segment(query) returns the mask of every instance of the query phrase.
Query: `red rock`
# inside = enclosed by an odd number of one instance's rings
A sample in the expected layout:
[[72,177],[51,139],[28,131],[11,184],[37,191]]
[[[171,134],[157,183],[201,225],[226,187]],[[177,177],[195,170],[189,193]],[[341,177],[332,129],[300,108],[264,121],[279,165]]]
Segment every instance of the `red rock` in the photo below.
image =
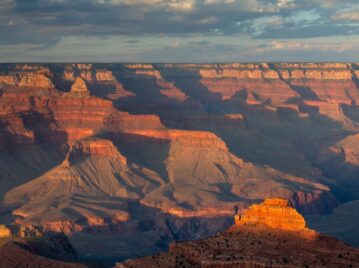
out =
[[75,80],[75,81],[71,88],[71,92],[88,92],[88,87],[87,89],[86,83],[81,77],[77,77]]
[[12,235],[12,234],[11,230],[4,225],[0,225],[0,238],[2,238],[11,237]]
[[211,237],[199,240],[170,243],[168,252],[159,254],[153,256],[129,260],[117,264],[117,268],[144,267],[148,268],[155,267],[229,267],[326,267],[330,266],[337,267],[354,267],[359,266],[359,250],[335,239],[320,234],[306,228],[304,218],[292,208],[288,207],[288,200],[277,199],[267,199],[261,204],[252,206],[239,218],[237,214],[236,223],[228,230]]
[[301,231],[306,230],[305,220],[295,209],[290,207],[287,200],[278,198],[274,198],[270,199],[265,199],[263,203],[257,205],[253,205],[247,210],[242,214],[235,217],[236,221],[235,222],[236,225],[264,225],[271,228],[287,230],[292,231]]
[[87,155],[92,156],[111,157],[110,158],[118,159],[122,164],[127,165],[127,159],[121,154],[110,140],[100,139],[90,139],[88,140],[76,141],[72,143],[71,148],[69,152],[69,157],[82,158]]
[[42,89],[47,89],[54,88],[54,85],[50,78],[42,74],[32,73],[27,73],[22,76],[18,84],[19,87],[26,87]]
[[208,132],[194,131],[172,130],[133,130],[126,133],[146,137],[163,140],[173,141],[183,143],[187,145],[192,146],[190,145],[199,146],[205,148],[213,148],[221,149],[227,151],[228,149],[224,142],[212,133]]
[[17,82],[16,79],[15,75],[0,75],[0,85],[14,86],[16,83]]

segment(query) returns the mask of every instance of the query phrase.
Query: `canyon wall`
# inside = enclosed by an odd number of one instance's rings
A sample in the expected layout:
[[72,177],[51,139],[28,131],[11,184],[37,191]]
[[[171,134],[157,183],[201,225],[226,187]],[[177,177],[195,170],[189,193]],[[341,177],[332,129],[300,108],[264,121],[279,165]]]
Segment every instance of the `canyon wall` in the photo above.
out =
[[287,200],[281,199],[266,199],[264,203],[252,205],[235,224],[225,231],[204,239],[189,241],[173,242],[169,247],[168,252],[148,257],[134,259],[116,264],[117,268],[144,267],[226,267],[230,268],[239,267],[247,268],[268,267],[312,267],[343,266],[357,266],[359,262],[359,250],[337,240],[320,234],[305,227],[304,218],[294,209],[288,206]]
[[[359,129],[359,63],[243,63],[211,64],[98,64],[0,64],[0,185],[1,209],[5,218],[21,224],[38,224],[48,229],[75,234],[96,232],[119,235],[130,229],[132,233],[143,237],[148,224],[157,230],[152,233],[157,239],[146,240],[164,247],[173,239],[206,235],[206,230],[219,231],[225,223],[216,219],[230,219],[236,210],[243,211],[250,205],[266,198],[279,197],[286,198],[300,212],[306,214],[330,214],[339,203],[358,199],[356,175],[358,163],[356,143]],[[185,222],[192,227],[188,233],[179,222]]]

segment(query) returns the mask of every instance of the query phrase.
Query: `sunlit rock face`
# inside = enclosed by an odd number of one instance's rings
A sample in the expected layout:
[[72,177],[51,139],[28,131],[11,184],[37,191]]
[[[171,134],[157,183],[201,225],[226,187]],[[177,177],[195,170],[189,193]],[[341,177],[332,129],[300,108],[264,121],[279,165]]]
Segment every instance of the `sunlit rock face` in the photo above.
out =
[[0,225],[0,238],[4,238],[11,237],[12,234],[10,229],[8,228],[4,225]]
[[[21,224],[38,224],[47,229],[75,234],[96,232],[122,234],[130,229],[133,235],[141,235],[152,228],[157,239],[145,238],[155,247],[164,248],[170,240],[199,237],[224,228],[237,208],[241,213],[251,205],[267,198],[283,197],[302,214],[330,214],[340,201],[351,201],[359,198],[356,190],[357,152],[355,144],[359,130],[359,113],[358,64],[350,63],[160,64],[0,64],[0,198],[6,218]],[[266,211],[291,211],[290,207],[268,204],[259,207],[247,221],[255,220],[255,214],[265,217]],[[268,224],[290,228],[303,225],[298,217],[295,223],[268,220]]]
[[71,88],[71,92],[88,92],[88,89],[86,83],[81,77],[77,77]]
[[92,139],[86,140],[76,141],[72,143],[70,151],[69,150],[68,160],[75,159],[82,159],[88,156],[88,157],[95,156],[112,158],[117,159],[123,164],[125,165],[127,164],[127,160],[118,150],[115,146],[110,140],[100,139]]
[[284,63],[272,64],[261,63],[263,64],[209,64],[198,65],[194,64],[172,65],[159,66],[166,78],[181,77],[188,80],[195,79],[209,90],[209,92],[216,93],[224,100],[233,98],[238,93],[244,91],[250,95],[254,94],[253,100],[247,100],[253,102],[262,102],[270,100],[272,104],[280,105],[298,98],[308,98],[315,97],[320,101],[334,100],[340,103],[350,104],[354,100],[358,100],[358,95],[354,79],[356,78],[355,73],[356,67],[349,64],[288,64]]
[[273,228],[287,230],[303,230],[306,228],[304,219],[294,208],[290,207],[287,200],[283,199],[266,199],[263,203],[256,205],[252,205],[249,209],[245,211],[243,215],[237,215],[235,223],[239,225],[264,225]]
[[117,264],[116,267],[176,267],[180,266],[189,267],[290,267],[322,267],[333,266],[354,267],[359,265],[359,250],[330,237],[324,236],[312,230],[306,228],[303,216],[289,206],[286,199],[277,198],[265,199],[263,203],[253,205],[240,216],[236,215],[235,224],[225,231],[208,238],[184,242],[175,242],[170,244],[168,252],[149,257],[130,260]]
[[49,78],[42,74],[35,74],[29,73],[31,74],[26,74],[23,76],[21,78],[18,84],[19,87],[28,87],[33,88],[46,89],[53,88],[54,86],[50,78]]

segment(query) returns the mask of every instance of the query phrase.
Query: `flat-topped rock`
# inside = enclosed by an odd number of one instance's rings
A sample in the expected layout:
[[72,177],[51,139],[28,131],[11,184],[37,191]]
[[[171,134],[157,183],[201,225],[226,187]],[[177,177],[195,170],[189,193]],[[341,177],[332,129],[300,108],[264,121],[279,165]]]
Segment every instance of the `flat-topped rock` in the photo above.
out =
[[84,139],[86,140],[74,141],[69,152],[69,158],[82,158],[87,155],[88,156],[95,156],[110,157],[118,159],[122,164],[127,165],[127,159],[119,152],[115,146],[110,140],[100,139]]
[[273,198],[269,199],[265,199],[264,201],[264,205],[269,206],[277,206],[285,208],[288,207],[288,200],[279,198]]
[[54,85],[51,79],[43,74],[37,73],[26,73],[26,74],[22,76],[18,84],[19,87],[29,87],[34,88],[45,89],[54,88]]
[[210,132],[202,131],[173,130],[166,129],[162,130],[133,130],[129,133],[139,136],[161,140],[164,140],[181,143],[191,146],[194,146],[206,148],[212,148],[228,151],[228,149],[226,145],[221,138]]
[[241,215],[235,215],[235,225],[251,225],[255,226],[260,225],[266,226],[271,228],[288,230],[292,231],[296,231],[307,230],[305,220],[302,215],[297,212],[294,208],[290,207],[288,201],[284,199],[276,198],[271,199],[267,199],[262,203],[253,205]]
[[359,267],[359,250],[333,238],[325,236],[305,228],[305,221],[296,210],[290,207],[287,200],[278,198],[267,199],[261,204],[253,205],[244,213],[242,218],[237,217],[236,225],[232,226],[229,230],[204,239],[188,241],[174,242],[170,244],[168,252],[148,257],[133,259],[117,264],[116,268],[132,268],[190,267],[246,267],[250,268],[261,267]]

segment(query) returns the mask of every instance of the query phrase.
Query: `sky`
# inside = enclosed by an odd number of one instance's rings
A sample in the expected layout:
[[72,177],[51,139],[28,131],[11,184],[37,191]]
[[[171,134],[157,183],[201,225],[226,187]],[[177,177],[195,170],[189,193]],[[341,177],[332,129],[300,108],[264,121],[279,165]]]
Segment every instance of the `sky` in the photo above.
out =
[[359,62],[359,0],[179,0],[0,0],[0,62],[194,62],[202,63],[225,62],[332,61],[344,61]]

